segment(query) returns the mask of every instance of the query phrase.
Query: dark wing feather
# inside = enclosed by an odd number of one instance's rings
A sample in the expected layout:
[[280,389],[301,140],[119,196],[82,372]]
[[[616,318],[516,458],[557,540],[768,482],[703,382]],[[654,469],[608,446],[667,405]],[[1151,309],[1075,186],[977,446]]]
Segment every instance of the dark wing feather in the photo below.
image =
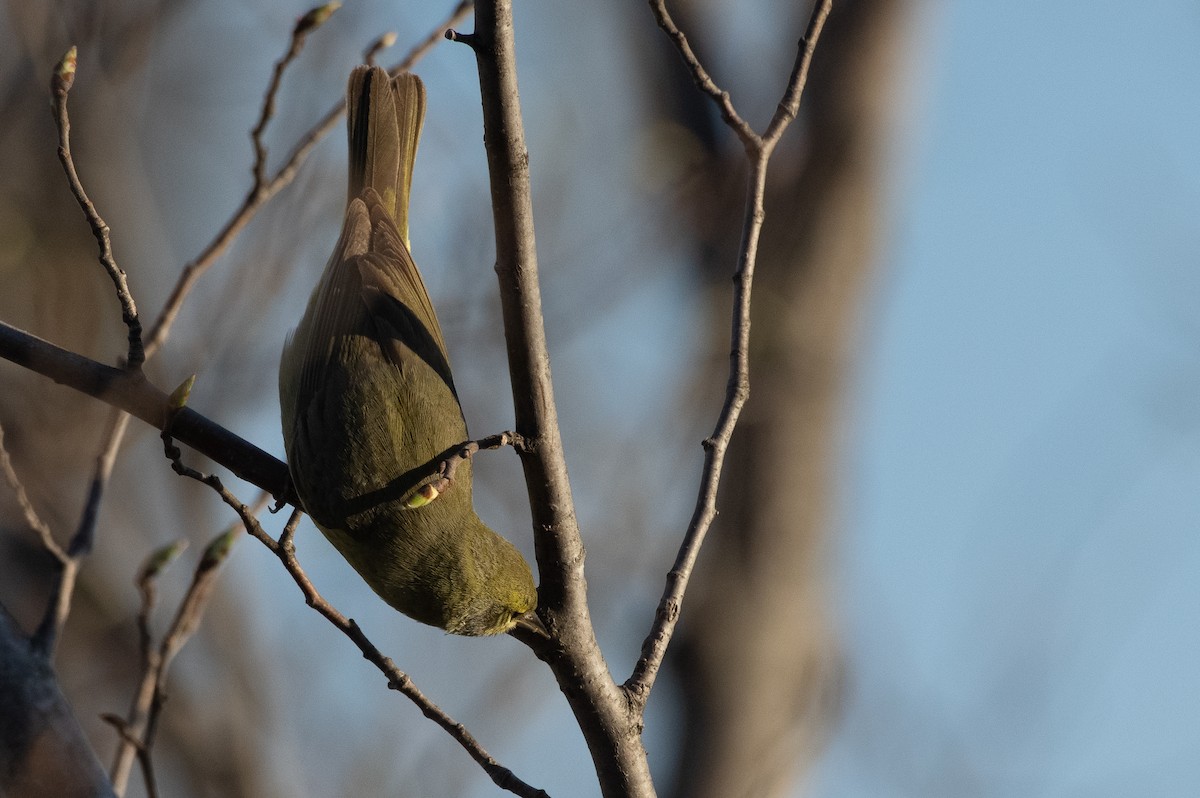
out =
[[444,340],[436,315],[420,274],[388,213],[373,190],[367,189],[362,198],[369,210],[371,223],[370,254],[357,260],[366,310],[385,354],[396,366],[403,369],[405,359],[415,355],[436,372],[457,400]]

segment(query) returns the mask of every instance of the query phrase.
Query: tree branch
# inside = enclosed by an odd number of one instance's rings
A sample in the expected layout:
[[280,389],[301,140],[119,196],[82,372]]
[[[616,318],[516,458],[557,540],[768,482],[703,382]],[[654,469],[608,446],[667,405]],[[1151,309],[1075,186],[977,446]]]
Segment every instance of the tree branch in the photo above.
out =
[[58,155],[72,192],[85,215],[99,246],[99,260],[115,286],[122,311],[122,318],[128,330],[128,350],[126,358],[127,368],[140,369],[145,357],[142,341],[142,328],[137,309],[129,288],[125,272],[117,264],[113,255],[109,228],[86,193],[76,170],[70,148],[70,123],[67,108],[67,97],[76,76],[77,50],[73,45],[60,62],[51,79],[52,105],[59,138]]
[[[55,381],[99,399],[161,430],[167,423],[170,410],[168,396],[141,374],[113,368],[61,348],[0,321],[0,357],[30,369]],[[184,408],[172,419],[172,435],[227,468],[241,478],[290,503],[296,503],[285,464],[243,439],[188,408]]]
[[538,612],[554,640],[534,650],[550,666],[584,733],[604,796],[650,796],[655,794],[641,737],[641,719],[631,711],[625,695],[613,680],[597,643],[586,599],[585,553],[576,518],[557,417],[541,306],[529,170],[518,91],[512,6],[510,0],[490,0],[477,4],[476,29],[472,34],[447,33],[447,37],[468,44],[477,56],[496,242],[496,262],[515,411],[516,430],[528,443],[521,456],[533,520],[540,580]]
[[[195,570],[190,585],[178,607],[173,622],[158,646],[154,647],[149,624],[156,598],[157,576],[186,548],[187,540],[181,539],[152,553],[140,569],[136,582],[143,599],[138,620],[142,659],[142,675],[125,719],[120,721],[121,738],[112,772],[113,789],[120,795],[124,794],[134,755],[138,756],[145,774],[148,792],[154,792],[152,756],[159,717],[166,699],[166,679],[174,658],[198,628],[213,588],[218,571],[243,528],[240,523],[227,528],[210,541]],[[255,512],[265,506],[268,496],[264,491],[250,511]]]
[[694,52],[686,36],[677,25],[666,7],[665,0],[650,0],[650,7],[658,25],[672,41],[692,76],[695,84],[700,91],[710,97],[717,106],[725,123],[734,131],[748,151],[759,144],[760,138],[750,125],[743,120],[734,107],[729,93],[721,89],[713,80]]
[[832,5],[832,0],[822,0],[815,6],[779,107],[764,136],[749,132],[727,96],[713,83],[688,46],[686,36],[673,24],[662,0],[651,0],[650,5],[661,27],[668,32],[700,88],[710,95],[722,110],[722,116],[746,146],[752,173],[746,193],[741,244],[734,279],[729,380],[725,400],[712,435],[703,442],[705,461],[694,511],[659,603],[651,629],[644,641],[640,658],[625,685],[636,707],[645,707],[677,623],[687,585],[706,534],[716,515],[716,498],[726,451],[741,410],[749,396],[749,346],[751,295],[759,238],[765,217],[764,200],[769,157],[784,130],[796,114],[816,43]]
[[275,111],[275,99],[285,71],[302,50],[308,35],[326,22],[343,5],[335,0],[312,9],[297,20],[291,35],[288,48],[284,55],[275,63],[270,81],[262,104],[258,121],[250,133],[254,154],[254,162],[252,168],[253,183],[250,192],[252,196],[266,186],[266,172],[267,150],[263,140],[263,135]]
[[[76,579],[83,560],[92,548],[100,502],[109,481],[115,463],[118,446],[112,445],[103,448],[97,458],[86,501],[76,531],[67,547],[67,559],[63,562],[52,600],[47,607],[42,620],[31,641],[34,649],[42,653],[49,659],[53,655],[59,635],[69,615]],[[124,414],[110,415],[108,440],[119,441],[128,422],[128,416]],[[126,374],[141,374],[140,370],[136,372],[124,371],[118,373]]]
[[38,536],[45,549],[61,564],[65,564],[68,558],[66,551],[55,541],[52,531],[39,515],[33,505],[12,463],[11,458],[4,444],[4,428],[0,424],[0,469],[4,474],[5,480],[11,489],[28,525]]

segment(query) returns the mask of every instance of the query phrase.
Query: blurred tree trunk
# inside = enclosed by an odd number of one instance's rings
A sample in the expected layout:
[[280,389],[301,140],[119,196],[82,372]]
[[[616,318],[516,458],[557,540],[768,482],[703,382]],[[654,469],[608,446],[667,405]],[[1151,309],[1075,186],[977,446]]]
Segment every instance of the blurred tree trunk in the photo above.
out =
[[113,795],[108,779],[59,688],[49,665],[40,655],[32,650],[10,616],[0,606],[0,714],[0,794],[8,798],[42,798],[46,796],[81,798]]
[[[673,793],[690,798],[788,795],[827,735],[838,704],[841,668],[826,606],[827,549],[843,435],[841,424],[860,308],[878,250],[886,144],[893,128],[901,54],[913,6],[891,0],[837,2],[818,48],[801,110],[802,135],[791,134],[773,159],[754,297],[750,399],[736,432],[724,470],[717,522],[708,538],[690,592],[672,661],[685,697],[685,740]],[[684,207],[695,223],[699,259],[714,290],[712,330],[727,336],[732,251],[729,231],[737,230],[740,208]],[[707,169],[719,181],[712,191],[689,191],[683,202],[737,197],[745,172],[740,151],[717,152],[711,142],[725,139],[705,97],[680,85],[675,96],[688,99],[676,118],[710,148]],[[692,18],[683,24],[704,58],[705,33]],[[755,80],[782,84],[784,76],[755,74]],[[728,337],[713,347],[724,354]],[[727,369],[723,355],[713,368]]]

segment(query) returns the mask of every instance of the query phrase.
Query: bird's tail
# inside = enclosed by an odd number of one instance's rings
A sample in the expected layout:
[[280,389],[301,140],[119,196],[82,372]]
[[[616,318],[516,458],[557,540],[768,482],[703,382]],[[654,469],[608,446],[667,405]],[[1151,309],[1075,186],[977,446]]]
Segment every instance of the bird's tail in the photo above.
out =
[[359,66],[351,74],[347,93],[349,140],[349,200],[356,199],[367,187],[376,190],[394,219],[407,246],[409,198],[413,168],[425,112],[426,101],[423,83],[415,74],[403,73],[393,79],[380,67]]

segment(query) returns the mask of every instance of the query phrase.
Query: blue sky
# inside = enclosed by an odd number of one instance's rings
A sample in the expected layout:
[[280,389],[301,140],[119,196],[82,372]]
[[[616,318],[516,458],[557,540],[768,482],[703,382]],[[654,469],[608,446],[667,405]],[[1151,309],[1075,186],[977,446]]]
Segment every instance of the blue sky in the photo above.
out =
[[1185,796],[1200,793],[1200,625],[1199,442],[1196,266],[1200,265],[1200,50],[1200,9],[1189,3],[1087,3],[930,4],[924,14],[918,110],[894,198],[894,225],[870,315],[846,475],[839,589],[851,667],[847,714],[812,782],[816,796]]

